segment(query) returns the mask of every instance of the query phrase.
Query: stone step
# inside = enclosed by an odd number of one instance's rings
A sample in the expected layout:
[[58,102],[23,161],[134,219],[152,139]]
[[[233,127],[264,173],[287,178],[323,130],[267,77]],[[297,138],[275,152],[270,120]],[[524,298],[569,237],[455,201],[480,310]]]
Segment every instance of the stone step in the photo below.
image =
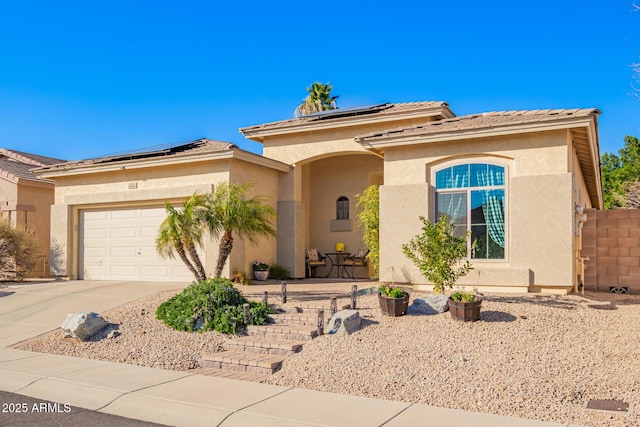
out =
[[205,354],[200,362],[201,367],[252,373],[254,374],[269,375],[279,370],[286,356],[279,355],[261,354],[242,351],[224,351],[219,353]]
[[229,340],[224,343],[224,349],[231,351],[241,351],[264,354],[279,355],[290,355],[301,351],[304,341],[283,339],[279,338],[267,339],[254,336],[246,336]]
[[[279,307],[279,309],[282,313],[293,314],[305,314],[310,316],[312,315],[316,315],[318,309],[324,309],[326,313],[329,310],[330,306],[328,302],[326,304],[310,306],[312,305],[305,305],[285,307]],[[340,303],[338,300],[338,306]]]
[[315,326],[305,325],[296,326],[284,324],[270,324],[266,325],[250,325],[247,327],[247,331],[250,336],[261,337],[267,339],[279,339],[300,340],[307,341],[317,337],[317,329]]
[[[306,313],[286,313],[270,314],[271,323],[280,324],[284,323],[289,324],[295,323],[301,325],[316,325],[317,319],[317,312],[312,314]],[[325,313],[325,319],[329,316]]]
[[256,382],[262,382],[267,379],[269,375],[238,371],[224,369],[206,368],[201,367],[190,371],[189,372],[196,374],[215,377],[232,379],[236,380]]

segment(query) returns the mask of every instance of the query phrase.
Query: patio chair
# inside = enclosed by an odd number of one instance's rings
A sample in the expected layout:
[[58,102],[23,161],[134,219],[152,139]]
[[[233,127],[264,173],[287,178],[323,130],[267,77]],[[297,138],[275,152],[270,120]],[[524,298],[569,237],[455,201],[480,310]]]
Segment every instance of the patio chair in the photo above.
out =
[[[368,267],[368,261],[367,256],[370,249],[362,248],[356,251],[353,255],[347,256],[344,259],[342,263],[343,271],[342,277],[346,279],[345,274],[348,278],[355,279],[355,267]],[[351,271],[351,274],[349,274],[349,267]]]
[[307,277],[313,277],[311,272],[319,267],[327,267],[327,257],[323,255],[319,252],[317,248],[312,248],[305,251],[305,260],[307,275]]

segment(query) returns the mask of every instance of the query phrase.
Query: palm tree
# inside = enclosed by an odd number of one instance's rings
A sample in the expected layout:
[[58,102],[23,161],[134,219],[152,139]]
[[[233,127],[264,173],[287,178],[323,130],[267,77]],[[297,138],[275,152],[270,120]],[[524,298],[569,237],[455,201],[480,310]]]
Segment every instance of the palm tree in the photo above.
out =
[[206,273],[198,254],[196,246],[202,247],[203,234],[205,229],[204,222],[206,215],[205,199],[202,195],[194,194],[184,202],[180,211],[165,201],[165,208],[168,215],[160,226],[158,236],[156,240],[156,248],[162,257],[174,258],[176,253],[194,275],[197,281],[206,280]]
[[306,88],[309,94],[296,109],[294,115],[297,117],[331,109],[337,109],[336,99],[340,96],[331,96],[331,91],[334,87],[328,83],[324,84],[315,81],[311,86]]
[[206,196],[207,213],[208,217],[206,223],[211,235],[220,238],[219,251],[215,275],[220,278],[225,264],[233,248],[233,233],[255,245],[257,236],[276,236],[276,232],[272,225],[271,221],[276,215],[276,210],[266,203],[265,198],[261,196],[255,196],[251,198],[246,198],[247,193],[252,187],[251,183],[241,184],[233,184],[221,183],[214,192]]

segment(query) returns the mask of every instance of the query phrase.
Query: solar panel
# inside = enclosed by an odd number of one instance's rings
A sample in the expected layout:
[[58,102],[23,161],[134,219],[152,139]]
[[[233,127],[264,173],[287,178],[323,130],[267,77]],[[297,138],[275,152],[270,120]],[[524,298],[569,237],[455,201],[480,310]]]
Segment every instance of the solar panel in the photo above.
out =
[[375,104],[364,106],[345,108],[341,108],[322,111],[303,116],[300,118],[323,118],[321,119],[332,117],[352,115],[356,115],[360,113],[370,113],[379,111],[390,105],[390,103],[383,103],[379,104]]
[[152,154],[160,153],[169,151],[176,148],[194,143],[199,140],[192,140],[190,141],[184,141],[161,144],[156,145],[148,147],[141,148],[116,152],[103,155],[97,158],[118,157],[131,155]]

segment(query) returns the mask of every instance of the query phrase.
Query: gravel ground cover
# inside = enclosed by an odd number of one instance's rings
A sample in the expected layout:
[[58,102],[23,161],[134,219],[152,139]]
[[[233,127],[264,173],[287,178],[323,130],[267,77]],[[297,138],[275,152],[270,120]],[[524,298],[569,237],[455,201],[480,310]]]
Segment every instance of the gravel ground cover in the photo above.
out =
[[[190,333],[173,330],[155,318],[156,307],[177,293],[177,291],[167,291],[111,309],[100,314],[111,324],[88,341],[84,342],[65,336],[64,332],[60,329],[25,342],[15,347],[25,350],[139,365],[171,370],[183,371],[199,367],[198,361],[204,353],[211,353],[223,350],[221,345],[228,337],[215,331],[200,333]],[[120,335],[114,338],[106,338],[107,333],[115,329]]]
[[[376,294],[358,297],[358,308],[363,321],[361,330],[349,336],[323,336],[306,344],[302,352],[288,358],[280,371],[265,381],[272,384],[445,407],[449,408],[589,426],[639,426],[639,415],[586,410],[585,405],[590,399],[610,399],[621,400],[635,406],[640,405],[640,344],[640,297],[599,294],[560,296],[490,294],[483,299],[480,322],[468,323],[454,321],[449,315],[388,317],[381,315]],[[23,343],[21,349],[178,370],[195,369],[202,353],[219,351],[227,337],[215,332],[189,334],[171,330],[155,319],[155,308],[173,293],[163,293],[101,313],[107,320],[118,325],[119,337],[81,343],[63,336],[59,330]],[[292,299],[286,306],[301,305],[303,293]],[[328,306],[328,299],[323,296],[310,304]],[[421,292],[412,292],[411,298],[421,297]],[[349,303],[345,297],[339,301],[339,306]]]

